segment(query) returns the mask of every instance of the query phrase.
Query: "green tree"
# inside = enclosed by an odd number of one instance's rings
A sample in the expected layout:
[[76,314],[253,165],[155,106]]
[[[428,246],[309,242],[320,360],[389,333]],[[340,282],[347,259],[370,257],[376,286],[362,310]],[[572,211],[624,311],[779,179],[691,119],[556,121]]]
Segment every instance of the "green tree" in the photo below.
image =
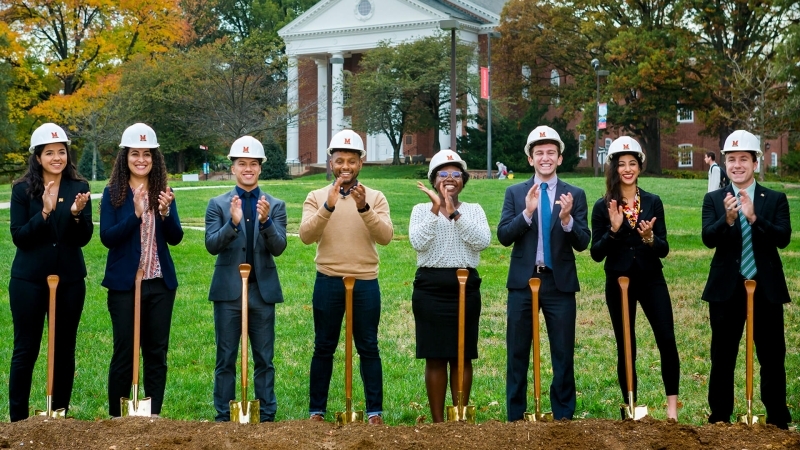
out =
[[286,164],[286,153],[275,141],[268,141],[264,143],[265,157],[266,155],[267,160],[262,166],[262,170],[259,178],[263,180],[271,180],[275,179],[282,180],[287,180],[292,178]]
[[220,20],[220,28],[225,32],[239,39],[246,39],[256,34],[263,34],[270,39],[277,39],[277,31],[314,5],[319,0],[213,0],[213,11]]
[[[19,159],[6,156],[18,150],[15,125],[10,120],[8,102],[8,92],[11,88],[13,84],[12,75],[12,66],[6,61],[0,59],[0,175],[4,175],[10,172],[15,172],[19,167]],[[4,48],[8,46],[7,40],[0,35],[0,48]]]

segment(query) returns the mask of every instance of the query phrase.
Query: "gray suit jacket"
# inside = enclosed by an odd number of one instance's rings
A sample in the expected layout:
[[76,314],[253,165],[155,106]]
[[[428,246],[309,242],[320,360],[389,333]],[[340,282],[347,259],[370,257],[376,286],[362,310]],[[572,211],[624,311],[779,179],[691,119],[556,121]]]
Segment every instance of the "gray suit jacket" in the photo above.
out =
[[[237,195],[236,188],[229,192],[211,199],[207,208],[205,219],[205,245],[211,255],[218,255],[209,293],[209,301],[228,301],[238,299],[242,292],[242,282],[238,266],[246,262],[246,230],[244,225],[239,233],[231,225],[230,205],[232,198]],[[260,294],[267,303],[283,303],[283,296],[274,260],[274,256],[280,256],[287,246],[286,233],[287,216],[284,202],[262,191],[270,205],[271,226],[265,228],[256,234],[254,241],[254,265],[252,269],[256,272]]]

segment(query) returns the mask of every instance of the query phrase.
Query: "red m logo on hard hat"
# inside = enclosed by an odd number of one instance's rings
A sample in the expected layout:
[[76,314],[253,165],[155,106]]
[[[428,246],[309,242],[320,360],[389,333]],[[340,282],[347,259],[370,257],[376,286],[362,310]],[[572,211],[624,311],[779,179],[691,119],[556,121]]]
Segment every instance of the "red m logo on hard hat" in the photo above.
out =
[[349,138],[344,138],[344,144],[349,145],[351,144],[351,139]]
[[57,132],[51,132],[51,138],[55,138],[54,139],[59,137]]
[[629,144],[623,144],[623,149],[625,150],[629,150],[630,148]]
[[139,138],[141,142],[146,142],[147,140],[146,135],[142,134],[144,135],[140,135]]
[[738,147],[739,144],[737,140],[735,140],[732,142],[732,146],[734,147]]
[[454,160],[453,156],[451,155],[447,155],[447,160]]
[[242,151],[244,153],[249,153],[249,147],[245,146]]
[[546,132],[540,132],[539,135],[539,137],[546,137]]

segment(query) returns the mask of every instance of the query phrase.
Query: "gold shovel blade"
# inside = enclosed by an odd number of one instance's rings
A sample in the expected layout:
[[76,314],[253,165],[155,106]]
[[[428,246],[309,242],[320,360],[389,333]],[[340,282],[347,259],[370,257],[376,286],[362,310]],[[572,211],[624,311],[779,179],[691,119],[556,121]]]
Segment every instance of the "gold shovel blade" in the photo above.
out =
[[620,407],[621,416],[622,420],[629,419],[637,421],[642,419],[648,415],[648,409],[646,405],[634,405],[633,409],[629,405],[625,404]]
[[539,401],[537,398],[535,401],[535,412],[533,413],[525,412],[523,416],[525,421],[534,422],[540,421],[545,422],[550,422],[554,420],[553,412],[546,412],[542,413],[540,409]]
[[742,423],[748,425],[766,425],[766,416],[763,414],[737,414],[737,422]]
[[351,411],[347,412],[335,412],[335,421],[338,426],[356,422],[364,422],[364,411]]
[[456,406],[446,406],[447,421],[461,421],[466,422],[472,424],[476,424],[476,407],[473,405],[467,405],[462,407]]
[[52,418],[58,419],[62,419],[66,417],[66,412],[65,408],[61,408],[54,410],[52,408],[52,396],[46,395],[46,401],[47,409],[43,410],[34,410],[34,415],[46,416]]
[[260,423],[260,400],[256,399],[256,400],[237,402],[239,401],[230,401],[229,405],[230,407],[230,420],[233,422],[237,422],[243,424],[256,424]]
[[151,406],[152,406],[150,397],[134,400],[122,397],[120,400],[121,412],[122,417],[130,416],[151,417]]

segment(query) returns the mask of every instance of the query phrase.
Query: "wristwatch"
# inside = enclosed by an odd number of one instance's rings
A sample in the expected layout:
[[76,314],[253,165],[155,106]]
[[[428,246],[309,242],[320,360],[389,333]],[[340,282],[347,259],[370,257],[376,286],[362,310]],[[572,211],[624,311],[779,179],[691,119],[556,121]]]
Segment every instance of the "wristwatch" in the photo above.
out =
[[451,220],[455,219],[459,214],[460,216],[460,212],[456,209],[453,213],[449,215],[449,219]]
[[357,209],[358,214],[359,213],[363,213],[366,212],[370,210],[370,206],[367,202],[367,204],[365,204],[364,208]]

